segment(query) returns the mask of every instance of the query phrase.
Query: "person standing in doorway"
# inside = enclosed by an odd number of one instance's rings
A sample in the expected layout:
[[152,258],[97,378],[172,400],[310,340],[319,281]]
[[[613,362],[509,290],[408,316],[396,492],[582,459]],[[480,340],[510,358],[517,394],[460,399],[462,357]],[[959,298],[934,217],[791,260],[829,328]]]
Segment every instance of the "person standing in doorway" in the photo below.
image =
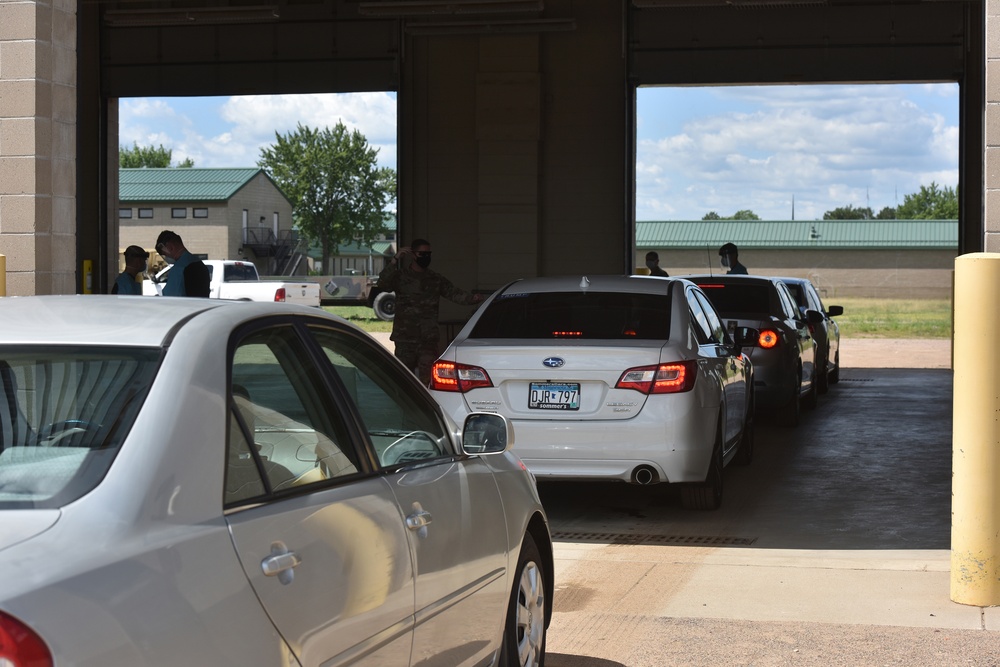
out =
[[727,243],[720,247],[719,252],[722,267],[727,268],[727,274],[744,275],[748,274],[747,268],[740,263],[738,259],[738,249],[736,245],[732,243]]
[[669,274],[659,266],[659,260],[658,255],[655,251],[651,251],[646,254],[645,260],[645,264],[650,272],[650,276],[669,277]]
[[111,290],[111,294],[126,295],[142,295],[141,283],[136,279],[139,273],[146,271],[149,253],[139,246],[131,245],[124,250],[125,268],[118,276]]
[[172,267],[169,272],[167,281],[162,293],[165,296],[210,297],[210,279],[208,269],[205,264],[186,249],[180,236],[173,231],[165,230],[158,235],[155,249]]
[[458,289],[445,277],[429,268],[432,252],[430,243],[423,239],[414,239],[410,246],[401,248],[380,273],[376,287],[382,291],[395,293],[395,312],[390,340],[394,342],[396,357],[417,376],[422,384],[427,385],[430,381],[431,369],[440,352],[439,305],[441,297],[462,305],[472,305],[483,301],[483,296]]

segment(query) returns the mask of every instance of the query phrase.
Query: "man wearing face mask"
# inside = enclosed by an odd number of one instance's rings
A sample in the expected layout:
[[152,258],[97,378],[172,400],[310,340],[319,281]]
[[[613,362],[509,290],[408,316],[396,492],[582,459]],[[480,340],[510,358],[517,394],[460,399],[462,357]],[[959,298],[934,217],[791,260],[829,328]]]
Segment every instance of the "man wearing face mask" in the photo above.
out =
[[186,249],[179,235],[172,231],[164,230],[158,236],[155,248],[167,263],[172,265],[166,284],[162,292],[162,296],[169,296],[210,297],[210,278],[206,265]]
[[650,270],[650,276],[669,277],[669,274],[659,266],[658,253],[651,251],[646,254],[645,263],[646,267]]
[[111,294],[128,295],[142,295],[141,283],[136,279],[138,274],[146,271],[149,254],[142,247],[131,245],[124,250],[125,268],[118,276],[111,290]]
[[429,384],[431,369],[440,352],[439,341],[439,302],[442,297],[459,304],[470,305],[480,303],[484,297],[457,288],[448,279],[429,268],[432,254],[430,243],[423,239],[414,239],[410,246],[401,248],[381,272],[376,286],[383,292],[395,292],[395,311],[391,339],[395,346],[395,354],[418,378],[425,385]]
[[720,247],[719,252],[722,267],[728,269],[726,274],[744,275],[748,274],[747,268],[738,261],[738,249],[736,245],[732,243],[727,243]]

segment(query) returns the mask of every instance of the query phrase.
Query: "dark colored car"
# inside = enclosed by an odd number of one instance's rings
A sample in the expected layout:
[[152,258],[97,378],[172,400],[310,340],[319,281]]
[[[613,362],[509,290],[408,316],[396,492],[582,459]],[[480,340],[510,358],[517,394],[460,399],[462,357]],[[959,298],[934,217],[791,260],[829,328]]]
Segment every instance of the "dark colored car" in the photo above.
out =
[[816,405],[817,390],[816,375],[816,342],[810,332],[810,323],[817,324],[823,317],[818,313],[802,315],[788,288],[780,279],[761,276],[729,275],[692,275],[683,277],[700,286],[730,331],[744,326],[758,330],[759,336],[755,345],[744,348],[754,366],[754,383],[757,408],[775,410],[780,422],[793,426],[799,423],[801,405],[812,410]]
[[817,389],[820,394],[827,393],[829,384],[839,383],[840,364],[839,359],[840,333],[839,326],[833,318],[843,314],[843,306],[833,305],[825,308],[818,291],[809,279],[784,277],[779,279],[786,284],[795,300],[801,314],[805,317],[809,309],[823,314],[823,321],[811,326],[817,345]]

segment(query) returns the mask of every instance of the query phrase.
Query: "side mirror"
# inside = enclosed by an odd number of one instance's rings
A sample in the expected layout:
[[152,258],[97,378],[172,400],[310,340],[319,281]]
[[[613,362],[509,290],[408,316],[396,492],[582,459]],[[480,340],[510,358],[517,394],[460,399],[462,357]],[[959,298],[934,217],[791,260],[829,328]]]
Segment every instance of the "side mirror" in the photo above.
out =
[[806,310],[806,320],[809,324],[816,325],[823,323],[825,321],[825,317],[821,312],[813,310]]
[[827,313],[827,317],[834,317],[842,315],[844,311],[843,307],[838,305],[828,306]]
[[494,413],[481,413],[477,412],[467,416],[464,423],[462,435],[462,446],[463,452],[469,455],[498,454],[506,452],[513,445],[514,437],[512,424],[505,416]]

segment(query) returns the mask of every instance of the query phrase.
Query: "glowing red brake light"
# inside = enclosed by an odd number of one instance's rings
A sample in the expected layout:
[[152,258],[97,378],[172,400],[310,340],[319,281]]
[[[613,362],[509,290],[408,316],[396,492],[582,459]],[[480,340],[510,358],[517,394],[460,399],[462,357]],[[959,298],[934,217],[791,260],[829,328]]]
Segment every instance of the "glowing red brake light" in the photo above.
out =
[[50,652],[44,641],[30,628],[20,621],[0,611],[0,665],[11,665],[15,667],[52,667],[54,663]]
[[440,360],[434,364],[431,374],[431,390],[446,391],[464,393],[472,389],[480,387],[492,387],[493,385],[486,371],[479,367],[458,363],[444,361]]
[[758,341],[758,346],[765,349],[770,349],[775,347],[779,343],[780,339],[778,332],[768,329],[760,330]]
[[691,360],[687,361],[632,368],[625,371],[616,384],[616,388],[635,390],[645,394],[661,394],[686,392],[694,386],[696,375],[696,361]]
[[274,300],[276,302],[286,302],[286,293],[285,288],[281,288],[277,288],[275,293]]

